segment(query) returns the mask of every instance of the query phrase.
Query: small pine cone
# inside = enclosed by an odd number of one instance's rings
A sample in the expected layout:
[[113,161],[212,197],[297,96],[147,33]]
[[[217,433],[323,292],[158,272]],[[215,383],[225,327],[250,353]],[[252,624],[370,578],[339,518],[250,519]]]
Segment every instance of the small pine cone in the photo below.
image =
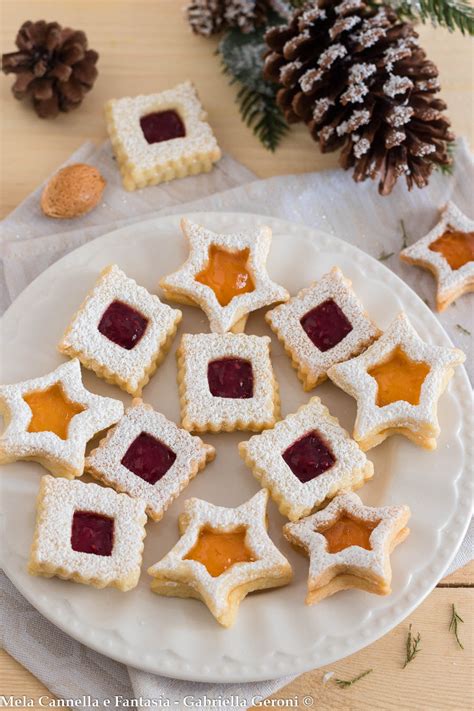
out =
[[21,27],[16,38],[16,45],[19,51],[2,55],[2,71],[6,74],[13,73],[17,75],[11,91],[18,100],[31,96],[35,112],[42,118],[57,116],[60,111],[65,112],[80,106],[85,93],[91,89],[98,74],[96,64],[99,56],[97,52],[87,48],[87,38],[84,32],[62,27],[56,22],[48,23],[44,21],[31,22],[27,21]]
[[453,137],[449,130],[449,120],[441,113],[447,106],[435,95],[439,89],[438,70],[417,44],[417,34],[410,23],[400,21],[391,7],[370,5],[361,0],[320,0],[295,11],[288,24],[270,29],[265,36],[269,49],[265,60],[264,77],[281,85],[276,99],[288,122],[304,121],[323,152],[341,149],[341,164],[345,169],[352,168],[355,181],[379,177],[379,192],[383,195],[390,194],[399,176],[404,175],[409,188],[426,186],[434,165],[448,165],[450,161],[446,148]]
[[186,17],[194,33],[200,35],[207,37],[217,33],[223,29],[224,21],[225,0],[194,0],[186,7]]
[[266,0],[226,0],[224,16],[227,26],[239,28],[243,33],[247,33],[251,32],[266,21],[269,9]]

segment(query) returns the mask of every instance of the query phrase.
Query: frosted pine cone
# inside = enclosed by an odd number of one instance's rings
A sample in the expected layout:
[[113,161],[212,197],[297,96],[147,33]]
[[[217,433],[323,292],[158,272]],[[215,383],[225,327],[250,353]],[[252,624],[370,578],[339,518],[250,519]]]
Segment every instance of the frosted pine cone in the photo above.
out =
[[270,49],[265,60],[264,77],[281,85],[277,95],[277,102],[289,122],[304,121],[323,152],[341,149],[341,164],[346,169],[354,167],[353,177],[357,181],[379,177],[379,193],[389,195],[399,176],[405,176],[409,189],[414,185],[424,187],[434,166],[450,164],[446,148],[453,137],[449,130],[449,120],[441,113],[447,105],[435,95],[439,91],[438,70],[418,45],[416,32],[411,24],[400,20],[390,7],[369,5],[362,0],[321,0],[295,11],[288,24],[270,29],[265,38]]

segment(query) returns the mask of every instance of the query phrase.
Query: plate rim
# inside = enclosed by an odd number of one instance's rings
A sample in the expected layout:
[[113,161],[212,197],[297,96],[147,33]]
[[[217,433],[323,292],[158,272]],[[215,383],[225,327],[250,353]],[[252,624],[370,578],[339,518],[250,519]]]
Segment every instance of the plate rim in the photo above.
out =
[[[165,668],[153,659],[137,659],[129,650],[124,642],[117,646],[117,642],[110,639],[103,643],[90,638],[90,626],[77,620],[74,616],[56,619],[47,606],[46,595],[37,596],[30,594],[30,589],[24,587],[22,581],[8,565],[6,557],[2,569],[17,589],[42,615],[65,633],[97,652],[117,661],[145,671],[188,681],[238,683],[275,679],[292,674],[300,674],[319,667],[312,662],[312,656],[309,652],[301,657],[286,653],[286,657],[296,662],[290,666],[282,661],[273,663],[267,656],[267,666],[258,674],[246,668],[244,663],[233,660],[233,669],[225,669],[224,680],[222,667],[192,672],[190,662],[171,650],[162,650],[173,653],[173,662],[170,668]],[[353,253],[357,260],[388,275],[389,289],[401,283],[403,291],[417,302],[417,307],[425,311],[437,326],[438,336],[452,345],[451,340],[436,316],[410,286],[387,267],[359,248],[330,233],[303,224],[254,212],[210,211],[175,212],[164,215],[158,215],[111,231],[78,247],[57,260],[34,279],[15,299],[0,319],[0,330],[12,310],[22,307],[23,300],[28,300],[28,292],[33,289],[54,270],[75,259],[77,253],[114,240],[119,235],[125,235],[131,228],[168,220],[179,222],[183,216],[196,221],[216,218],[235,224],[249,219],[254,223],[265,222],[272,226],[276,224],[291,231],[300,230],[299,237],[309,241],[314,246],[315,238],[322,243],[322,250],[329,242],[333,249],[339,249],[346,253]],[[459,513],[460,491],[457,485],[456,508],[446,525],[456,523],[453,543],[428,585],[416,593],[404,593],[413,599],[405,605],[400,600],[398,613],[390,613],[390,620],[376,625],[373,633],[365,636],[362,643],[358,640],[356,647],[326,655],[327,659],[321,665],[325,666],[356,652],[380,638],[402,622],[431,592],[443,575],[453,559],[463,539],[471,518],[471,507],[461,514],[461,521],[456,522]],[[464,464],[456,481],[464,483],[469,490],[473,488],[472,480],[463,481],[469,472],[469,460],[472,455],[473,428],[465,428],[472,419],[472,409],[462,402],[457,402],[460,407],[463,426],[463,441],[467,454]],[[457,372],[457,378],[462,380],[462,386],[471,392],[467,374],[463,365]],[[181,660],[182,668],[177,667],[177,661]],[[437,559],[442,551],[438,546]],[[110,636],[107,630],[103,637]]]

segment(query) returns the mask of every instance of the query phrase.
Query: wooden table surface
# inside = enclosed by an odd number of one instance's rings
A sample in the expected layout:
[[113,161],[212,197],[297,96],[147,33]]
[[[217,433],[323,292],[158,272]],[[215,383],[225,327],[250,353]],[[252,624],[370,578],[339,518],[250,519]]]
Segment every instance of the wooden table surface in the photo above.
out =
[[[102,113],[102,105],[109,98],[161,90],[187,78],[195,82],[221,147],[261,176],[318,170],[337,165],[336,155],[320,155],[303,127],[294,129],[275,154],[268,153],[241,122],[234,102],[235,90],[222,75],[213,52],[216,42],[192,36],[182,17],[181,0],[2,0],[1,51],[12,51],[15,33],[23,21],[43,18],[86,30],[91,46],[100,52],[99,79],[79,110],[52,121],[41,121],[24,105],[10,98],[11,77],[0,78],[2,104],[1,141],[2,192],[1,199],[1,216],[5,216],[66,158],[86,140],[102,141],[106,136]],[[472,627],[474,564],[470,564],[444,580],[406,621],[383,638],[360,652],[325,669],[308,672],[277,694],[278,698],[312,695],[317,709],[379,710],[472,709],[473,687],[473,631]],[[427,27],[420,27],[421,40],[430,58],[437,63],[454,130],[474,144],[472,43],[468,38]],[[38,698],[49,693],[42,684],[3,651],[0,656],[0,694]],[[422,650],[417,658],[403,671],[404,647],[409,621],[422,637]],[[460,650],[448,628],[452,602],[466,621],[461,630],[465,648]],[[323,682],[323,673],[334,670],[336,677],[351,678],[370,667],[373,673],[347,689],[339,689],[333,681]]]

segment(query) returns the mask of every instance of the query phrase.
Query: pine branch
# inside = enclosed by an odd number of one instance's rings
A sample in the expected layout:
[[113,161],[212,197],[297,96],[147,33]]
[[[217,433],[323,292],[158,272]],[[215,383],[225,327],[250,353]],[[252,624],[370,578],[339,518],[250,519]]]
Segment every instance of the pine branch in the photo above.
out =
[[[250,33],[244,34],[235,28],[227,32],[219,45],[218,52],[221,58],[223,72],[230,77],[230,83],[240,85],[236,98],[242,118],[267,149],[274,151],[282,138],[289,129],[282,112],[277,105],[275,99],[277,87],[263,78],[263,56],[265,49],[262,28]],[[270,24],[281,22],[281,18],[275,14],[270,17]]]
[[474,35],[474,9],[472,5],[465,0],[389,0],[389,4],[393,6],[400,16],[407,17],[411,19],[419,19],[424,23],[430,21],[436,25],[445,27],[452,31],[457,28],[464,34]]

